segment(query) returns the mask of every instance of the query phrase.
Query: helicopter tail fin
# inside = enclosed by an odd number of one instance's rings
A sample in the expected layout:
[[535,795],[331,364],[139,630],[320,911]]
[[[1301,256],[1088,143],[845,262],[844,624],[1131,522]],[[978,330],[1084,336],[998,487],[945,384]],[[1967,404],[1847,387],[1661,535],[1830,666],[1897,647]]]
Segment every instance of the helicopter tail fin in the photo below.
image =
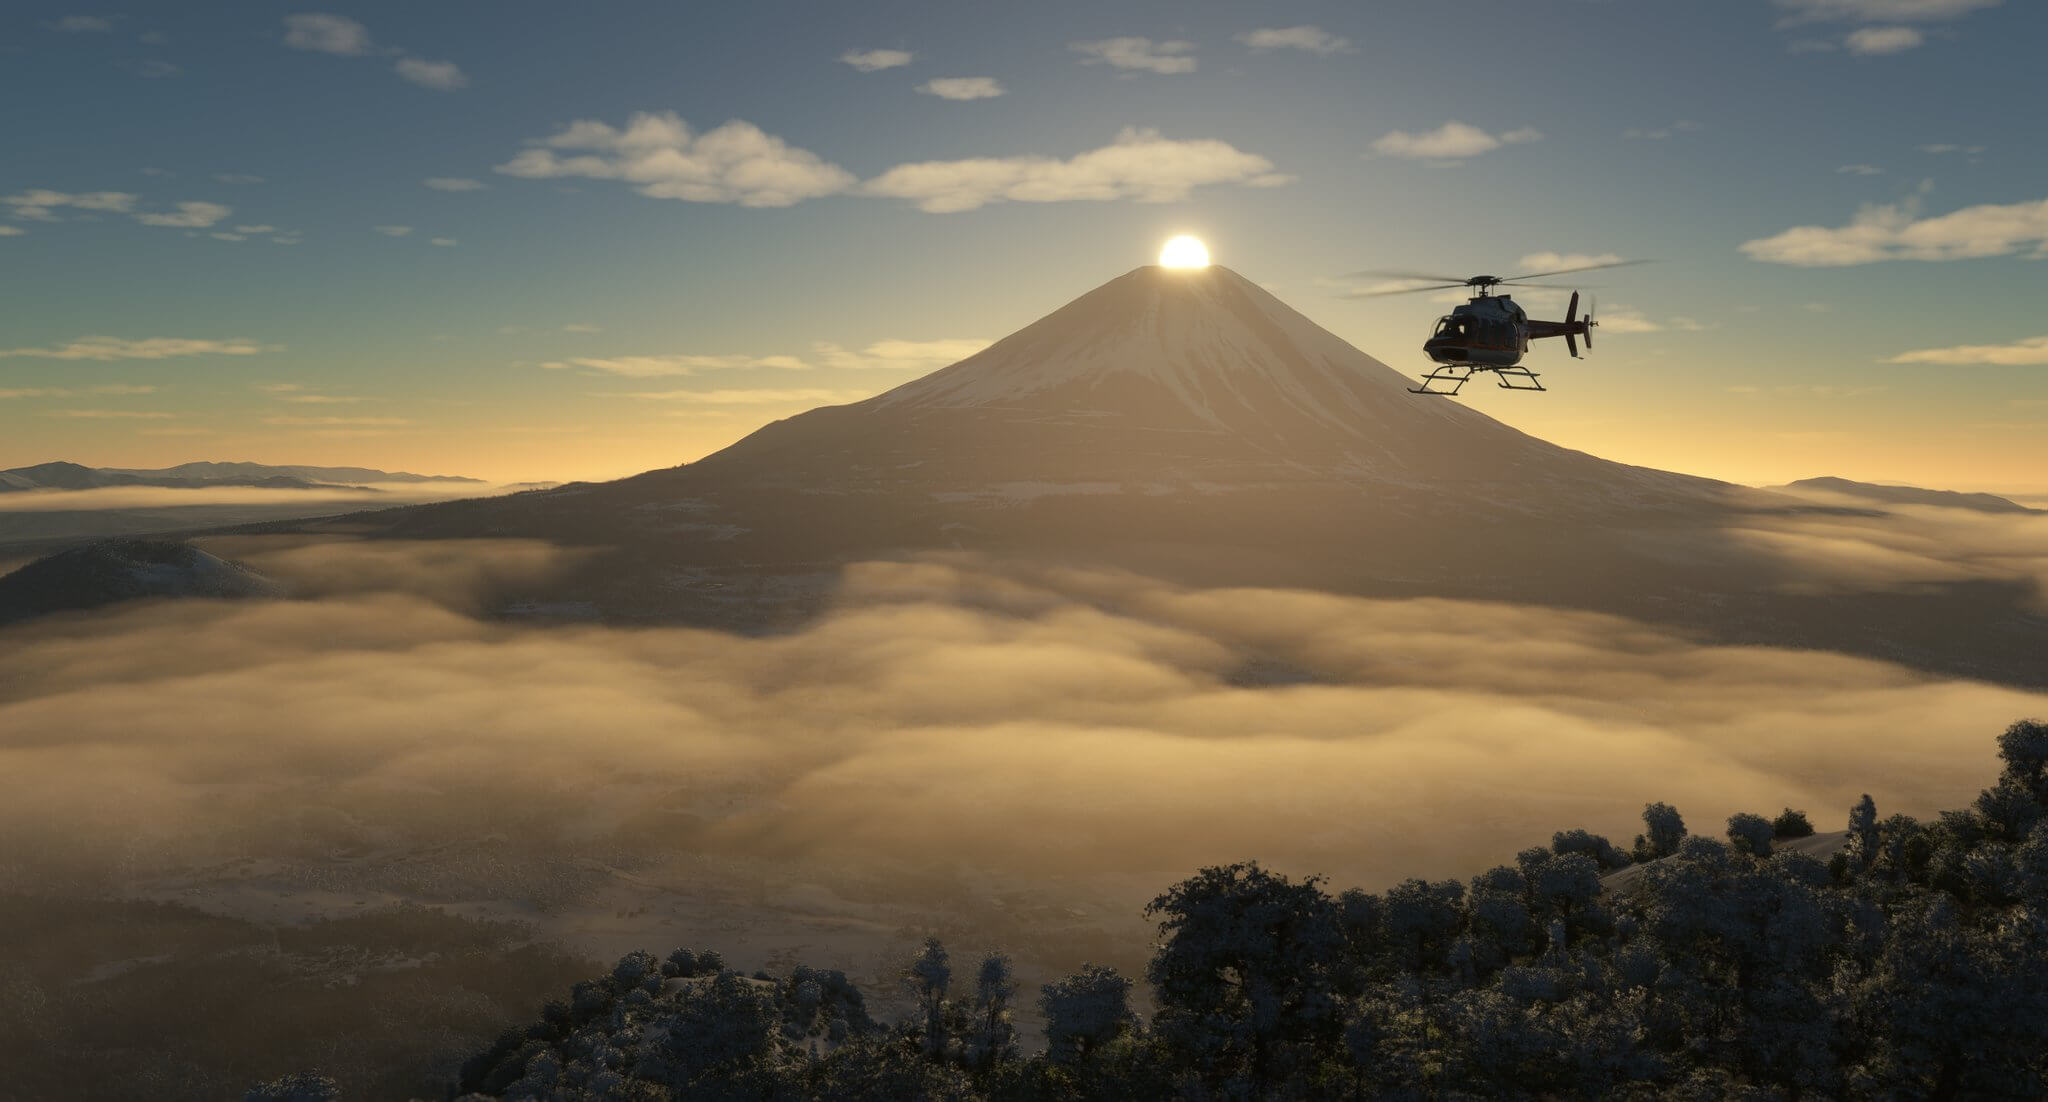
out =
[[[1576,323],[1579,293],[1575,290],[1571,296],[1565,318],[1565,328],[1564,335],[1569,354],[1574,358],[1578,358],[1579,352],[1573,328]],[[1591,345],[1590,329],[1587,333],[1589,349]]]

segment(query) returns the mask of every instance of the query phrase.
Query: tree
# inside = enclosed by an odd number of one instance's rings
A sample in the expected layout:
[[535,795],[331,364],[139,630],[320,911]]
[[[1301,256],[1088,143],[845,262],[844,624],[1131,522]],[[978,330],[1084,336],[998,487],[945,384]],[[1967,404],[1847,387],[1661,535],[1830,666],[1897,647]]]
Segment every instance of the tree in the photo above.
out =
[[[1163,940],[1147,971],[1159,1005],[1154,1027],[1213,1084],[1282,1082],[1339,1048],[1342,1021],[1336,999],[1334,967],[1345,945],[1335,907],[1314,876],[1297,883],[1250,862],[1205,869],[1156,898],[1144,911],[1158,920]],[[1389,923],[1401,908],[1389,893]]]
[[1684,822],[1677,809],[1665,802],[1646,803],[1642,816],[1647,831],[1635,839],[1635,859],[1639,861],[1651,860],[1668,856],[1676,852],[1686,833]]
[[927,1054],[935,1058],[943,1055],[947,1041],[945,1025],[946,995],[950,984],[951,972],[947,951],[937,937],[927,937],[921,952],[905,970],[905,980],[917,997],[924,1017],[924,1035]]
[[1002,953],[990,953],[983,958],[977,973],[974,1015],[967,1046],[968,1062],[984,1072],[1007,1060],[1014,1058],[1017,1050],[1016,1030],[1011,1020],[1010,1001],[1016,990],[1010,958]]
[[1782,839],[1808,837],[1814,834],[1814,829],[1804,811],[1787,807],[1771,823],[1774,837]]
[[1754,813],[1737,813],[1729,818],[1727,824],[1727,835],[1735,850],[1759,857],[1770,856],[1774,832],[1771,822]]
[[1055,1064],[1070,1065],[1082,1063],[1136,1026],[1136,1018],[1129,1008],[1130,981],[1110,967],[1086,964],[1080,972],[1063,980],[1042,986],[1040,1004],[1046,1020],[1047,1056]]

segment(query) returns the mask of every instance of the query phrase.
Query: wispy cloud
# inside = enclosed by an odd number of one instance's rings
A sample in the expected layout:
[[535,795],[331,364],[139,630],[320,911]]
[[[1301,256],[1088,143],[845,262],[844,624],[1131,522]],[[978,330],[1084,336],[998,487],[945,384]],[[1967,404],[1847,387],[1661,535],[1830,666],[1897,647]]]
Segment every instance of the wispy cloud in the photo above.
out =
[[856,354],[837,344],[821,342],[813,347],[822,366],[839,369],[876,369],[929,371],[963,360],[986,349],[993,342],[983,339],[962,339],[913,340],[887,339],[873,342]]
[[288,47],[343,56],[356,56],[370,53],[371,39],[367,28],[359,22],[340,15],[317,13],[287,15],[284,19],[286,30],[284,42]]
[[1845,45],[1850,53],[1860,56],[1880,56],[1900,53],[1924,45],[1925,35],[1917,29],[1905,26],[1860,27],[1845,37]]
[[430,245],[438,247],[450,248],[457,247],[459,243],[458,239],[447,237],[434,237],[429,240]]
[[790,370],[808,370],[810,365],[795,357],[778,355],[764,356],[680,354],[658,354],[606,357],[581,357],[541,363],[542,368],[552,370],[570,370],[637,378],[696,375],[702,372],[755,368],[770,368]]
[[153,394],[160,389],[152,385],[107,384],[81,388],[22,388],[0,389],[0,399],[24,399],[70,397],[90,395],[123,396]]
[[1071,43],[1070,49],[1083,55],[1086,64],[1105,64],[1120,70],[1172,74],[1190,73],[1197,69],[1197,60],[1192,55],[1194,44],[1183,40],[1156,41],[1143,37],[1117,37],[1106,39]]
[[181,201],[164,210],[146,210],[137,208],[141,197],[133,193],[110,191],[72,193],[36,188],[0,198],[15,219],[53,223],[65,219],[55,211],[62,209],[73,212],[124,214],[144,225],[189,228],[206,228],[216,224],[232,213],[232,208],[223,204],[201,201]]
[[156,420],[174,419],[176,415],[167,412],[94,409],[63,409],[59,410],[46,411],[43,416],[54,418],[71,419],[133,419]]
[[448,91],[459,89],[468,86],[468,78],[454,62],[444,61],[430,61],[413,57],[405,57],[397,61],[394,68],[401,77],[415,84],[434,89]]
[[382,417],[304,416],[273,416],[262,418],[263,423],[276,426],[395,426],[410,425],[412,421],[404,418]]
[[28,357],[59,360],[108,361],[127,359],[153,360],[180,357],[209,356],[244,356],[279,350],[282,346],[264,346],[245,338],[234,338],[223,340],[157,337],[139,339],[127,339],[109,336],[84,336],[58,346],[0,349],[0,357]]
[[1981,145],[1965,145],[1949,143],[1935,143],[1919,146],[1919,151],[1931,155],[1965,155],[1972,156],[1986,152],[1986,147]]
[[1883,174],[1884,170],[1878,167],[1866,164],[1850,164],[1840,166],[1835,170],[1839,174],[1869,176]]
[[1742,252],[1755,260],[1806,267],[1850,266],[1892,260],[1947,261],[2007,255],[2031,248],[2033,258],[2048,258],[2048,199],[2014,204],[1973,206],[1930,218],[1916,218],[1914,203],[1864,206],[1845,227],[1800,226],[1741,245]]
[[1292,49],[1325,56],[1334,54],[1356,52],[1349,39],[1329,33],[1311,24],[1285,28],[1257,29],[1236,35],[1238,41],[1256,50]]
[[923,162],[895,166],[861,187],[864,195],[912,200],[923,212],[946,213],[972,210],[997,201],[1036,202],[1135,200],[1147,203],[1183,200],[1197,187],[1225,184],[1265,187],[1290,183],[1293,177],[1277,173],[1269,160],[1215,139],[1176,140],[1164,137],[1156,130],[1125,128],[1110,145],[1065,159],[1031,156]]
[[950,100],[965,101],[1003,96],[1005,89],[992,77],[960,77],[955,78],[935,78],[918,87],[919,92]]
[[811,404],[843,404],[871,396],[871,391],[861,390],[806,388],[779,389],[775,388],[752,389],[674,390],[646,392],[600,392],[597,396],[709,405]]
[[1520,144],[1540,140],[1544,135],[1532,128],[1524,127],[1496,135],[1453,119],[1434,130],[1415,133],[1395,130],[1372,142],[1370,148],[1375,153],[1391,157],[1449,162],[1476,156],[1510,144]]
[[1689,120],[1679,120],[1668,125],[1645,129],[1632,128],[1623,132],[1624,140],[1645,140],[1658,141],[1667,140],[1678,134],[1694,132],[1700,129],[1700,124]]
[[2004,0],[1775,0],[1778,6],[1788,11],[1788,22],[1838,21],[1883,23],[1940,21],[1958,18],[1973,11],[1999,6]]
[[0,237],[19,236],[23,235],[27,232],[18,227],[7,225],[0,225]]
[[103,17],[84,15],[72,15],[44,22],[42,26],[47,29],[67,33],[106,33],[113,29],[112,21]]
[[375,232],[389,237],[402,237],[411,234],[414,228],[408,225],[387,224],[374,226]]
[[231,185],[255,185],[265,183],[267,178],[260,175],[245,173],[216,173],[212,178],[218,182]]
[[489,186],[481,181],[469,178],[441,177],[430,177],[423,180],[424,185],[431,189],[448,192],[463,192],[483,190]]
[[649,197],[756,207],[784,207],[809,199],[845,191],[857,182],[851,173],[740,119],[699,134],[673,112],[635,113],[623,130],[595,120],[578,120],[494,169],[509,176],[537,179],[582,178],[623,181]]
[[909,65],[915,57],[911,52],[897,49],[875,49],[871,50],[850,50],[839,56],[840,61],[862,72],[874,72]]
[[222,204],[199,201],[183,201],[175,204],[175,209],[167,212],[139,212],[134,215],[135,220],[145,225],[181,228],[205,228],[213,226],[232,214],[232,208]]
[[1909,351],[1893,357],[1886,362],[1900,364],[2028,366],[2048,364],[2048,335],[2024,339],[2005,345],[1965,345]]

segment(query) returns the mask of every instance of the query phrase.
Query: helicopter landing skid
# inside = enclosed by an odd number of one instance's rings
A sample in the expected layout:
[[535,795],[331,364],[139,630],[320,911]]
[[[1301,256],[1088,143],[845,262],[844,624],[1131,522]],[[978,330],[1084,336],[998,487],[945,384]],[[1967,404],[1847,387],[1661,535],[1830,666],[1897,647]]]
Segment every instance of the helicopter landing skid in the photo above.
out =
[[[1408,388],[1410,393],[1444,396],[1457,396],[1464,384],[1483,371],[1494,371],[1497,376],[1497,385],[1504,389],[1532,391],[1548,391],[1540,383],[1538,374],[1519,366],[1507,367],[1464,365],[1440,365],[1427,375],[1421,376],[1422,386]],[[1447,384],[1447,389],[1435,389],[1440,384]]]

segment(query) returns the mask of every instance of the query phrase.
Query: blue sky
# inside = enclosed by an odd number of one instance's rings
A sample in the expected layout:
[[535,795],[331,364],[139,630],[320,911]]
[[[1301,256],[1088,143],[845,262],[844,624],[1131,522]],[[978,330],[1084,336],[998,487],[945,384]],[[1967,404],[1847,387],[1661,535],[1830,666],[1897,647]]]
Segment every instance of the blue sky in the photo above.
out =
[[0,461],[157,465],[198,458],[350,463],[520,478],[609,477],[695,458],[772,418],[882,390],[1004,334],[1152,256],[1170,233],[1195,232],[1226,263],[1388,364],[1409,371],[1438,304],[1426,296],[1346,300],[1356,268],[1512,272],[1528,257],[1647,257],[1659,263],[1588,276],[1608,322],[1593,357],[1574,363],[1546,346],[1531,359],[1556,389],[1543,396],[1481,392],[1472,403],[1533,433],[1614,458],[1757,482],[1826,473],[1973,488],[2048,489],[2047,136],[2038,73],[2048,9],[2023,0],[1568,0],[1343,4],[475,3],[196,5],[11,4],[0,22],[0,403]]

